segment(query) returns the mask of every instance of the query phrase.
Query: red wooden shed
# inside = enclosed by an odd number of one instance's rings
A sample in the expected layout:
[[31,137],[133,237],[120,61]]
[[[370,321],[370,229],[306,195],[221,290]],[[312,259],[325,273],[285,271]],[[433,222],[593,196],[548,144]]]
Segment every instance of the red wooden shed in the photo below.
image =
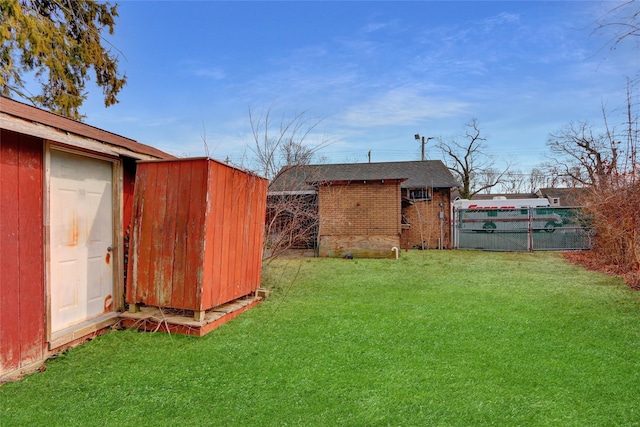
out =
[[136,312],[140,305],[174,309],[188,310],[194,318],[189,333],[200,335],[208,331],[206,317],[207,311],[240,298],[254,295],[260,286],[267,183],[265,179],[248,172],[208,158],[190,158],[167,161],[139,161],[136,178],[134,210],[129,269],[130,284],[127,288],[126,301],[131,305],[130,312]]
[[134,181],[137,160],[168,159],[174,156],[130,139],[5,98],[0,96],[0,382],[38,368],[52,353],[100,332],[117,321],[118,311],[124,307],[127,234],[132,214]]

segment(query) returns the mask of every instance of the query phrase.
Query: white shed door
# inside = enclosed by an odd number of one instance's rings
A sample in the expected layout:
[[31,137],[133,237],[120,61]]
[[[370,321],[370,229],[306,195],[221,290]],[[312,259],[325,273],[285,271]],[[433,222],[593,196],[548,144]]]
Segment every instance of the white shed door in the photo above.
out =
[[112,242],[113,236],[112,163],[51,149],[49,211],[50,233],[50,254],[51,276],[50,282],[51,324],[51,331],[56,332],[112,310],[113,277]]

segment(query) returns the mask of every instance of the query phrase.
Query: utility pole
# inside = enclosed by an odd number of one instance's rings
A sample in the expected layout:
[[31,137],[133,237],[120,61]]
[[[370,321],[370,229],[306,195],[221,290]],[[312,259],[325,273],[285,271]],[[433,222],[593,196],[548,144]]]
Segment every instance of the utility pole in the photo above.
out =
[[421,139],[421,160],[424,161],[425,159],[425,148],[426,142],[427,142],[432,139],[434,139],[434,137],[430,137],[426,138],[426,141],[424,136],[420,136],[420,134],[415,134],[415,140],[420,141]]
[[368,163],[371,163],[371,150],[369,150],[368,153]]

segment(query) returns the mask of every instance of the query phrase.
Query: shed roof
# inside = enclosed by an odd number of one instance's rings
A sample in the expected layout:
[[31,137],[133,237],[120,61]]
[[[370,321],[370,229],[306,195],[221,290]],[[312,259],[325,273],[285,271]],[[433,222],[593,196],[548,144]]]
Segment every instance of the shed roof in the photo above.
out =
[[31,134],[56,141],[76,145],[73,138],[62,138],[64,141],[58,139],[52,129],[57,130],[61,137],[65,134],[96,141],[114,147],[116,152],[120,154],[139,154],[144,155],[134,157],[170,159],[176,157],[155,148],[136,141],[47,111],[4,97],[0,97],[0,128]]
[[296,191],[306,191],[313,190],[313,184],[331,181],[363,181],[386,180],[402,180],[401,188],[421,188],[425,187],[440,188],[450,188],[457,187],[458,183],[443,162],[439,160],[427,160],[423,161],[389,162],[367,163],[305,165],[289,166],[282,169],[274,179],[269,188],[269,192]]

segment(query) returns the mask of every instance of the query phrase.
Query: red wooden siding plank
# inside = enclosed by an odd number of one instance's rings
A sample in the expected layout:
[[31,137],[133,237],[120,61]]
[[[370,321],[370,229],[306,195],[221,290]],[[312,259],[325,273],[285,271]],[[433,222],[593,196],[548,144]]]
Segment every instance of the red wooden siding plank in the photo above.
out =
[[167,213],[165,218],[164,231],[163,255],[164,262],[162,275],[166,283],[167,288],[170,288],[171,294],[166,296],[168,296],[169,306],[173,305],[175,300],[175,296],[178,295],[182,298],[184,285],[181,282],[173,280],[173,273],[175,270],[175,263],[177,232],[178,227],[177,222],[178,211],[182,208],[178,202],[179,196],[175,188],[176,183],[180,182],[180,163],[173,162],[169,162],[169,176],[167,186]]
[[19,199],[16,193],[16,184],[18,180],[18,152],[19,148],[16,134],[1,130],[0,139],[0,200],[0,341],[0,373],[19,368],[20,364],[20,338],[21,334],[19,318],[20,294],[20,284],[19,235]]
[[256,214],[255,210],[256,208],[255,177],[253,176],[247,176],[245,179],[245,184],[247,195],[247,210],[243,221],[244,241],[243,251],[247,254],[247,261],[242,280],[245,287],[245,290],[249,292],[255,290],[256,287],[253,278],[255,275],[254,265],[256,257],[256,251],[252,248],[254,227],[252,223],[252,219]]
[[239,178],[239,171],[235,170],[231,170],[231,186],[232,190],[231,197],[233,201],[231,204],[230,218],[231,224],[230,230],[229,251],[230,255],[228,259],[228,276],[227,281],[228,292],[232,295],[236,295],[240,293],[238,278],[238,270],[242,268],[246,260],[241,259],[242,254],[238,246],[241,237],[239,231],[241,227],[239,216],[240,211],[246,208],[244,204],[243,196]]
[[143,206],[143,195],[146,184],[147,174],[148,170],[143,167],[136,167],[136,176],[134,184],[133,202],[132,209],[131,226],[128,257],[128,263],[126,291],[126,301],[130,303],[139,303],[138,293],[140,276],[139,276],[141,244],[140,240],[141,230],[140,231]]
[[167,302],[164,297],[166,290],[162,275],[162,247],[167,198],[168,174],[168,168],[166,163],[156,163],[155,171],[156,173],[156,183],[153,197],[150,202],[153,209],[148,220],[151,224],[151,234],[146,236],[149,240],[151,244],[151,249],[149,257],[149,282],[154,285],[149,291],[149,304],[162,307],[166,305]]
[[234,217],[235,224],[234,231],[236,235],[234,239],[236,248],[236,256],[232,261],[232,267],[234,291],[239,294],[247,294],[247,285],[244,279],[247,271],[247,264],[249,260],[248,254],[245,250],[245,243],[246,235],[245,231],[246,223],[246,219],[249,207],[248,202],[248,194],[246,186],[246,174],[234,170],[234,180],[237,194],[236,199],[239,202],[234,206],[236,211]]
[[185,304],[189,309],[196,310],[202,310],[202,294],[204,250],[203,246],[204,232],[204,213],[206,209],[206,202],[207,178],[206,161],[202,160],[194,160],[190,162],[192,167],[191,188],[191,196],[188,207],[188,238],[191,243],[187,249],[187,258],[189,267],[185,275],[185,287],[194,291],[185,293]]
[[154,197],[153,189],[156,183],[157,169],[147,164],[139,164],[136,180],[136,219],[137,223],[135,228],[137,244],[133,262],[135,266],[135,279],[136,292],[134,296],[135,299],[130,301],[135,303],[142,302],[149,304],[150,290],[148,283],[152,282],[151,269],[151,253],[152,243],[150,237],[153,233],[152,223],[152,219],[155,214],[153,201]]
[[212,191],[211,198],[212,206],[210,215],[214,226],[214,232],[212,236],[213,259],[211,271],[212,277],[211,282],[211,304],[214,306],[220,305],[226,298],[226,289],[220,279],[220,273],[222,270],[223,259],[227,256],[226,249],[223,245],[223,235],[225,227],[224,218],[225,193],[226,181],[226,168],[218,164],[213,164],[212,168],[215,172],[211,179]]
[[19,176],[18,187],[18,196],[20,203],[18,246],[20,263],[20,301],[19,308],[21,351],[21,366],[41,360],[44,356],[45,330],[45,314],[43,252],[43,146],[41,140],[24,136],[19,151],[18,172]]
[[224,170],[223,178],[225,182],[224,191],[224,198],[225,202],[222,207],[222,222],[223,226],[222,241],[223,252],[222,257],[221,268],[219,272],[219,287],[226,300],[233,294],[230,288],[229,262],[232,257],[235,257],[235,253],[232,253],[231,242],[231,232],[235,224],[232,223],[233,193],[233,170],[230,168]]
[[187,255],[188,245],[191,244],[188,233],[189,204],[191,199],[191,188],[192,162],[183,161],[178,163],[180,168],[179,175],[179,180],[175,184],[177,188],[176,231],[174,245],[175,249],[173,267],[172,278],[174,285],[172,296],[172,302],[176,308],[181,308],[188,309],[185,300],[189,289],[186,285],[186,271],[189,269]]
[[240,212],[239,229],[241,235],[240,248],[245,259],[244,264],[238,269],[239,275],[238,280],[241,293],[248,294],[255,290],[251,281],[250,275],[253,274],[251,266],[252,258],[249,246],[249,222],[252,212],[252,195],[250,185],[250,176],[244,174],[241,178],[244,200],[244,209]]
[[229,204],[229,209],[225,214],[225,233],[223,236],[223,242],[227,249],[227,255],[224,260],[222,270],[225,275],[221,284],[227,294],[227,298],[229,298],[237,293],[237,287],[235,281],[235,261],[239,255],[237,249],[237,241],[238,235],[237,231],[238,223],[237,217],[238,211],[238,205],[242,203],[238,198],[239,189],[235,177],[236,177],[235,170],[227,169],[227,200],[233,201]]
[[169,163],[157,163],[156,171],[157,171],[155,194],[153,201],[153,231],[152,235],[147,237],[153,242],[151,248],[151,274],[154,278],[149,282],[154,284],[153,289],[153,298],[149,300],[152,305],[163,307],[169,306],[171,293],[170,284],[163,275],[164,271],[163,266],[166,260],[164,255],[167,253],[171,254],[169,248],[164,249],[165,237],[166,233],[168,196],[171,192],[169,188],[171,184],[169,181]]
[[205,308],[215,307],[214,298],[215,300],[214,273],[215,257],[218,250],[216,247],[216,236],[217,230],[215,218],[216,209],[217,209],[216,191],[217,173],[218,169],[215,164],[207,161],[207,189],[205,218],[204,243],[205,244],[204,259],[203,280],[202,307]]

